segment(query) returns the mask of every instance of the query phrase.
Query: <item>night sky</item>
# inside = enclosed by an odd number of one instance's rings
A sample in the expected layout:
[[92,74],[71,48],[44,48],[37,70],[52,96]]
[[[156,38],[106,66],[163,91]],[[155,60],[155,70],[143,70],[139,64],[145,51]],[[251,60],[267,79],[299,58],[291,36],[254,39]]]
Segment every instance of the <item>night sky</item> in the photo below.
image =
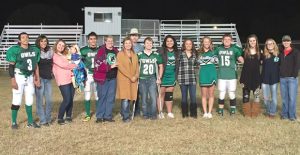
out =
[[176,2],[173,0],[94,0],[28,0],[19,1],[9,0],[11,1],[3,3],[0,7],[0,19],[1,29],[5,23],[16,24],[77,24],[75,23],[84,24],[84,13],[80,9],[86,6],[93,7],[112,7],[110,6],[122,7],[122,18],[127,19],[137,19],[141,18],[146,19],[200,19],[202,23],[236,23],[238,32],[243,43],[249,34],[257,34],[261,43],[267,38],[271,37],[279,41],[282,35],[287,34],[291,35],[293,40],[300,40],[300,12],[297,0],[271,1],[273,0],[205,0],[187,0]]

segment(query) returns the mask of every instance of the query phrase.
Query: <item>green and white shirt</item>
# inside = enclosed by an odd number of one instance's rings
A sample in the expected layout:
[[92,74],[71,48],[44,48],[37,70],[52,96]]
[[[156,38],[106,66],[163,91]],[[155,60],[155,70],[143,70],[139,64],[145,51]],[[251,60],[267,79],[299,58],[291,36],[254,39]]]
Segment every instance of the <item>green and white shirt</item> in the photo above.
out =
[[100,48],[91,48],[87,46],[84,47],[80,49],[81,56],[85,65],[85,66],[88,70],[88,74],[93,74],[94,70],[93,72],[94,68],[94,60],[95,56],[97,53],[99,49]]
[[6,54],[6,60],[9,62],[14,62],[15,64],[15,71],[18,70],[18,74],[25,75],[25,77],[27,77],[31,75],[35,70],[36,66],[37,66],[40,59],[40,51],[37,47],[33,46],[28,46],[27,50],[18,45],[16,45],[9,48]]
[[157,52],[153,52],[149,55],[146,54],[144,50],[143,52],[140,52],[137,54],[138,56],[140,68],[140,79],[150,79],[152,77],[156,77],[156,76],[158,69],[158,65],[163,63],[162,56]]
[[162,84],[160,85],[165,86],[174,86],[175,84],[176,76],[175,78],[176,74],[176,67],[175,60],[176,62],[175,53],[173,52],[167,52],[167,62],[164,69],[164,73],[162,79]]
[[236,73],[237,65],[237,60],[242,54],[242,49],[236,45],[231,45],[231,47],[227,48],[226,48],[222,45],[221,45],[214,50],[216,56],[217,54],[219,62],[218,65],[219,66],[218,73],[218,79],[224,79],[226,80],[237,79],[237,71]]

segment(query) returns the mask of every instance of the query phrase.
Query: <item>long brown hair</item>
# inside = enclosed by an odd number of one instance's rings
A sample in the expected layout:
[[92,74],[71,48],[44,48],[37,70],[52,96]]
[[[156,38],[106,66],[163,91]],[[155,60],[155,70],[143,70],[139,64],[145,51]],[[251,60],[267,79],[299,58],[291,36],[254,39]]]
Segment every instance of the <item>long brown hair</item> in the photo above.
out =
[[63,55],[67,55],[68,53],[68,51],[66,43],[63,39],[58,39],[60,40],[57,40],[53,46],[53,50],[55,53],[59,53],[57,50],[57,45],[59,42],[63,42],[65,45],[65,46],[62,53]]
[[250,38],[254,38],[256,41],[255,49],[256,51],[257,58],[260,59],[260,51],[258,43],[258,39],[256,35],[254,34],[252,34],[248,36],[245,49],[244,50],[244,57],[246,58],[250,57],[251,53],[250,55],[250,42],[249,44]]
[[267,44],[270,40],[272,43],[273,45],[274,43],[274,49],[273,54],[274,56],[278,56],[279,54],[279,50],[278,46],[275,41],[274,39],[270,38],[266,40],[264,47],[264,52],[263,52],[265,57],[268,58],[272,57],[271,56],[271,55],[267,47]]
[[185,44],[187,41],[191,41],[192,45],[192,54],[196,56],[197,58],[198,56],[198,52],[196,50],[195,45],[193,41],[194,40],[189,39],[185,39],[182,44],[182,49],[181,47],[182,52],[185,52],[186,49]]
[[198,51],[199,53],[203,53],[205,51],[204,48],[204,40],[207,39],[211,42],[210,43],[209,50],[212,51],[213,49],[213,44],[212,40],[209,36],[205,36],[201,39],[200,43],[200,47]]
[[44,39],[46,39],[47,44],[45,48],[46,49],[42,49],[45,51],[48,51],[50,49],[49,45],[49,41],[47,37],[46,36],[42,34],[43,35],[39,35],[35,42],[36,46],[42,50],[41,48],[40,46],[40,42]]
[[132,45],[130,51],[134,53],[133,46],[133,44],[130,38],[131,37],[125,37],[123,40],[123,44],[122,51],[125,52],[126,52],[125,47],[124,46],[126,41],[130,41]]

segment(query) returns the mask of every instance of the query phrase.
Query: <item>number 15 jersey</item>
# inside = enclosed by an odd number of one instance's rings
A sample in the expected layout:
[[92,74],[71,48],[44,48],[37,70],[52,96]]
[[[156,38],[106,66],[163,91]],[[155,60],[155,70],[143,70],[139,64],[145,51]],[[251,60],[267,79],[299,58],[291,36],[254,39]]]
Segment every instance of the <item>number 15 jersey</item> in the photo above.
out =
[[226,48],[222,45],[214,49],[215,55],[219,56],[218,57],[218,67],[219,65],[218,74],[218,79],[223,79],[228,80],[233,79],[237,79],[237,71],[236,73],[237,65],[237,60],[242,54],[242,49],[239,47],[235,45],[231,45],[231,47],[227,48]]

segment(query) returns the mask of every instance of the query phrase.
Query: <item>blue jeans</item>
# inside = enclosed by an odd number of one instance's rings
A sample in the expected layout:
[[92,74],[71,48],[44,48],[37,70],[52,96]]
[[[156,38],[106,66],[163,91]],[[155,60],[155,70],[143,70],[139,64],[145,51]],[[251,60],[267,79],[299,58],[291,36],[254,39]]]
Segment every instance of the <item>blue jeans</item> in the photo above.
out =
[[264,84],[263,82],[262,87],[263,94],[265,107],[266,109],[266,113],[270,115],[275,115],[277,110],[277,97],[278,83],[272,84],[274,85]]
[[[156,109],[157,91],[156,79],[157,78],[153,77],[149,79],[140,79],[139,84],[139,89],[142,101],[142,105],[143,117],[146,118],[156,118]],[[150,103],[147,103],[148,96],[149,94],[150,99]]]
[[[36,101],[36,112],[39,117],[40,121],[40,124],[50,123],[51,121],[52,103],[52,90],[51,79],[46,79],[40,78],[40,84],[41,84],[40,88],[35,87]],[[44,102],[43,98],[45,99],[45,109],[44,111],[43,100]]]
[[62,95],[63,99],[62,103],[60,105],[59,109],[58,118],[59,120],[63,120],[64,115],[66,112],[66,116],[67,118],[71,118],[72,114],[73,102],[74,94],[75,90],[72,83],[68,84],[59,86],[60,91]]
[[182,96],[182,100],[181,102],[182,104],[186,104],[188,103],[187,101],[188,93],[189,91],[190,99],[190,103],[192,104],[196,104],[196,85],[195,85],[189,84],[191,85],[180,85],[181,92]]
[[282,110],[281,114],[282,118],[296,119],[296,104],[298,85],[298,78],[290,77],[286,77],[284,78],[280,78],[280,86],[282,101]]
[[122,99],[121,102],[121,114],[123,118],[123,120],[129,119],[130,115],[130,100],[126,99]]
[[[112,119],[112,111],[114,106],[116,91],[116,79],[108,79],[102,84],[98,82],[97,83],[97,93],[98,97],[96,111],[96,118],[99,119]],[[125,89],[124,91],[126,91]]]
[[137,98],[135,102],[135,105],[134,116],[139,116],[140,115],[140,111],[141,103],[139,98],[140,96],[139,97],[140,94],[138,89],[137,94]]

